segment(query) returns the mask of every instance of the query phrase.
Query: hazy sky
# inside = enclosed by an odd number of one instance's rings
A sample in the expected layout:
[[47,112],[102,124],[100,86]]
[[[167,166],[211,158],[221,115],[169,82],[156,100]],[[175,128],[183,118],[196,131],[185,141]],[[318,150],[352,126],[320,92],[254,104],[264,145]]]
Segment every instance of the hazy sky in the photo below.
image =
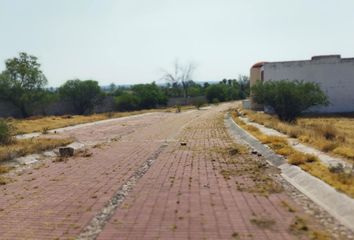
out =
[[131,83],[151,82],[161,77],[161,69],[170,69],[176,57],[182,62],[193,62],[198,66],[194,76],[196,81],[217,80],[224,78],[234,78],[241,74],[248,74],[251,64],[261,60],[274,61],[308,59],[313,55],[332,54],[340,54],[344,57],[354,57],[354,0],[349,0],[0,0],[0,70],[4,69],[4,60],[17,55],[21,50],[38,57],[50,86],[58,86],[69,79],[77,78],[98,80],[101,85]]

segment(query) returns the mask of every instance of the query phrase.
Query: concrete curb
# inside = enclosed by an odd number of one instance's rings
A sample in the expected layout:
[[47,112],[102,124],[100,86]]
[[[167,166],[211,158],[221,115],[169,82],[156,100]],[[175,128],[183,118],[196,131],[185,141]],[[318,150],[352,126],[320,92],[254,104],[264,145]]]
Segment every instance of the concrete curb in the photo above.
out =
[[281,170],[281,176],[292,185],[314,202],[320,206],[345,226],[354,231],[354,199],[353,199],[346,195],[337,191],[332,187],[306,172],[299,167],[287,164],[283,157],[281,157],[273,152],[272,150],[265,146],[235,123],[228,113],[224,121],[228,129],[231,136],[235,138],[240,139],[245,143],[264,155],[269,163],[277,167]]

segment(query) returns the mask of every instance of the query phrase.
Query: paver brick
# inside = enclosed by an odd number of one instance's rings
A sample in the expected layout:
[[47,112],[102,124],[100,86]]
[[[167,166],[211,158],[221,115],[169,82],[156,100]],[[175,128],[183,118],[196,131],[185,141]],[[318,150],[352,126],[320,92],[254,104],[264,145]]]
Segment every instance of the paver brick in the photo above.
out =
[[4,186],[0,186],[1,195],[0,202],[0,239],[42,239],[71,238],[77,236],[89,222],[111,198],[117,190],[136,170],[139,166],[163,144],[163,140],[171,138],[190,117],[189,114],[182,114],[180,118],[176,119],[173,114],[166,114],[158,113],[123,121],[112,122],[91,128],[83,128],[62,132],[63,135],[75,136],[78,142],[91,143],[106,141],[119,136],[119,140],[90,150],[94,154],[90,157],[83,157],[77,156],[65,162],[46,162],[44,166],[38,169],[28,169],[17,175],[12,176],[14,182]]
[[[223,112],[209,111],[190,122],[177,137],[181,141],[187,141],[187,146],[181,146],[179,142],[171,143],[158,158],[150,169],[140,180],[124,202],[129,208],[118,208],[97,239],[236,239],[303,239],[307,236],[295,236],[288,230],[295,214],[287,211],[281,204],[285,199],[289,204],[297,206],[286,193],[275,193],[268,196],[251,192],[238,190],[236,181],[244,183],[248,188],[252,188],[255,182],[243,176],[232,177],[229,181],[220,174],[222,169],[231,169],[243,162],[230,164],[224,154],[211,150],[216,147],[225,149],[233,144],[222,122]],[[257,217],[264,217],[275,221],[271,228],[263,228],[253,224],[251,220]],[[253,157],[245,155],[240,157]],[[303,214],[300,210],[297,214]]]
[[[135,172],[145,162],[164,144],[169,144],[158,156],[148,171],[139,180],[106,224],[98,239],[270,239],[302,239],[306,236],[295,236],[288,229],[295,215],[281,205],[284,200],[299,210],[295,214],[304,214],[285,192],[271,194],[267,196],[251,191],[255,184],[254,179],[240,174],[227,179],[221,174],[222,170],[237,170],[242,165],[247,163],[247,158],[256,156],[237,155],[233,162],[220,150],[228,148],[234,144],[228,135],[222,120],[224,112],[230,105],[221,105],[206,111],[194,111],[177,114],[167,113],[158,113],[119,121],[119,120],[93,127],[70,130],[60,134],[76,137],[78,141],[86,143],[97,143],[112,140],[111,143],[89,149],[93,154],[89,157],[76,156],[65,162],[47,163],[42,168],[25,170],[21,175],[14,176],[15,182],[0,187],[2,194],[0,201],[0,239],[65,239],[77,237],[119,189]],[[268,217],[276,222],[271,228],[261,228],[250,221],[257,217]],[[245,189],[239,190],[241,182]],[[188,144],[181,146],[182,141]]]

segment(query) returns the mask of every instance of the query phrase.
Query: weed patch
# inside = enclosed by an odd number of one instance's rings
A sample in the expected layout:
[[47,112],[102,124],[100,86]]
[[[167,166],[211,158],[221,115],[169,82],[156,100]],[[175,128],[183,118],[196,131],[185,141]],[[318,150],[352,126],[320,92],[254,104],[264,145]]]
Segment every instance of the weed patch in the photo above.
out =
[[277,171],[276,169],[267,165],[267,164],[255,159],[252,157],[247,158],[243,157],[244,158],[239,158],[232,161],[232,163],[230,159],[228,162],[234,164],[234,168],[223,169],[220,173],[226,180],[230,180],[232,176],[240,177],[241,176],[251,181],[247,185],[242,182],[236,181],[237,189],[240,191],[255,193],[265,196],[275,193],[279,193],[283,191],[282,185],[272,179],[270,175],[273,171]]
[[232,144],[232,146],[228,147],[214,147],[210,149],[211,151],[225,155],[232,156],[240,154],[246,154],[248,151],[247,147],[243,145],[239,144]]
[[0,165],[0,174],[4,174],[9,172],[11,169],[11,167]]
[[5,146],[0,146],[0,162],[3,161],[10,160],[16,157],[26,156],[25,155],[37,153],[55,148],[61,146],[69,144],[73,142],[73,139],[69,138],[62,139],[56,138],[35,138],[33,139],[29,139],[17,140],[17,141]]
[[9,177],[0,176],[0,185],[5,185],[11,182],[11,179],[7,178]]
[[341,146],[336,148],[332,151],[335,153],[341,155],[346,156],[350,158],[354,159],[354,149],[353,147],[349,147]]
[[315,230],[312,230],[309,226],[306,220],[296,215],[292,223],[289,228],[289,229],[293,234],[298,235],[304,235],[313,240],[329,240],[331,239],[329,235],[327,233]]
[[295,152],[291,154],[287,157],[289,163],[295,165],[299,165],[312,162],[318,161],[318,160],[314,155],[301,153],[299,152]]
[[276,223],[273,219],[268,218],[264,217],[256,217],[258,218],[253,218],[249,221],[253,224],[259,227],[259,228],[266,229],[272,229],[273,227]]
[[220,171],[220,174],[225,178],[223,179],[228,180],[231,178],[229,177],[233,175],[233,174],[230,170],[226,170],[224,169]]
[[[311,117],[300,117],[297,122],[292,124],[283,122],[281,121],[275,116],[249,110],[243,110],[243,114],[247,116],[250,120],[271,128],[275,129],[291,137],[299,139],[300,141],[311,145],[322,151],[333,153],[354,160],[354,118],[352,117],[337,116]],[[244,128],[251,132],[249,127]],[[237,114],[232,116],[236,119]],[[257,130],[253,130],[253,132]]]
[[5,145],[10,144],[13,140],[12,136],[14,129],[10,123],[2,119],[0,119],[0,145]]
[[285,201],[281,201],[281,205],[285,208],[286,208],[288,212],[292,212],[292,213],[296,212],[296,209],[292,207],[289,203]]
[[[308,172],[312,175],[322,180],[333,187],[339,191],[343,192],[352,197],[354,197],[354,174],[349,174],[342,172],[338,172],[332,171],[318,160],[314,155],[302,153],[292,148],[288,143],[285,138],[273,136],[268,136],[263,134],[259,131],[253,131],[249,132],[257,138],[263,143],[269,146],[277,153],[287,157],[289,163],[300,167],[304,170]],[[238,125],[244,128],[248,125],[243,122]],[[234,120],[238,122],[243,121],[238,118]],[[322,141],[329,141],[325,139]]]

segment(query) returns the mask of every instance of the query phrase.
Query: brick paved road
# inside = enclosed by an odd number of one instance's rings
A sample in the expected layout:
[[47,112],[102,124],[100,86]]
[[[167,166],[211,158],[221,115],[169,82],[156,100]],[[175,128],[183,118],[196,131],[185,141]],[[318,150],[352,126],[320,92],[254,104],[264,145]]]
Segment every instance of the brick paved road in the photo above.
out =
[[[256,178],[249,171],[242,168],[252,162],[257,164],[260,160],[248,154],[231,155],[224,151],[234,145],[228,136],[223,124],[223,112],[229,105],[225,104],[208,110],[194,111],[179,114],[169,113],[157,113],[102,125],[88,129],[83,128],[64,133],[75,136],[79,141],[86,142],[116,138],[117,141],[90,149],[92,156],[76,156],[65,162],[47,163],[39,168],[27,170],[15,177],[14,182],[0,187],[0,239],[72,239],[78,236],[89,222],[104,206],[135,171],[167,141],[168,146],[163,150],[146,174],[142,176],[124,201],[106,224],[98,239],[294,239],[305,238],[305,235],[293,235],[288,229],[295,215],[303,215],[296,205],[285,192],[267,194],[267,189],[259,191],[259,173]],[[285,201],[289,207],[298,209],[294,212],[283,206]],[[181,146],[179,141],[186,141],[188,146]],[[269,169],[265,169],[261,176],[268,174]],[[241,174],[240,170],[248,172],[248,175]]]

